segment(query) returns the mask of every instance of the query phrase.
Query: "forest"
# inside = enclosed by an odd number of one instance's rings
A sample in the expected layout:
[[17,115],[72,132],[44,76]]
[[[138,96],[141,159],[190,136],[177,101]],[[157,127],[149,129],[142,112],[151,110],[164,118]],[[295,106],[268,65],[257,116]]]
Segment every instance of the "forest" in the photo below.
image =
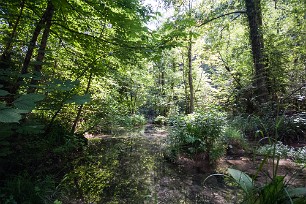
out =
[[0,204],[52,204],[111,203],[246,203],[251,204],[306,203],[306,0],[0,0]]

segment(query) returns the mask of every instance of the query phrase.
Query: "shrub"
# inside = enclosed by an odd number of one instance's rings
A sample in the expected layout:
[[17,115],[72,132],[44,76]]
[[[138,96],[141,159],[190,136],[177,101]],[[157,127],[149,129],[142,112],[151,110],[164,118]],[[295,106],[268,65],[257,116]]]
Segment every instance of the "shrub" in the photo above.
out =
[[247,142],[242,132],[242,131],[237,128],[230,125],[229,125],[225,127],[224,132],[224,138],[229,148],[228,150],[232,150],[230,151],[232,152],[238,151],[242,149],[244,150],[247,149]]
[[121,115],[114,116],[115,121],[114,119],[112,122],[112,126],[115,128],[122,127],[127,128],[131,128],[141,126],[145,124],[146,124],[146,120],[144,116],[142,115],[132,114],[134,115],[127,115],[119,116]]
[[268,182],[262,186],[257,186],[254,180],[245,173],[235,169],[228,169],[229,174],[243,191],[244,195],[243,203],[247,204],[276,203],[305,203],[306,199],[305,197],[306,193],[306,188],[299,188],[289,187],[285,181],[284,176],[280,176],[276,175]]
[[295,162],[300,163],[306,163],[306,147],[295,148],[285,145],[281,142],[277,142],[276,144],[266,145],[262,146],[257,149],[257,153],[262,155],[266,155],[271,156],[275,155],[282,158],[288,158],[288,157],[294,160]]
[[52,196],[56,187],[53,178],[49,176],[46,176],[42,179],[32,178],[27,174],[20,174],[22,175],[15,176],[6,180],[2,189],[0,189],[1,194],[0,195],[0,203],[31,203],[35,204],[44,203],[52,203]]
[[239,146],[244,146],[246,142],[246,140],[243,135],[243,134],[238,128],[230,126],[227,126],[224,130],[224,134],[225,138],[228,143],[237,143],[241,145]]
[[169,141],[169,147],[172,153],[176,154],[186,154],[190,156],[194,156],[199,153],[204,153],[206,158],[210,163],[214,163],[218,159],[223,156],[225,152],[225,148],[223,136],[223,128],[225,123],[225,119],[224,114],[212,111],[213,112],[201,113],[196,113],[185,116],[178,116],[173,122],[172,132],[170,133],[168,143]]
[[164,116],[158,115],[154,120],[154,124],[161,125],[166,125],[167,123],[167,118]]
[[258,116],[254,115],[244,116],[238,116],[234,117],[231,121],[231,125],[242,131],[246,135],[250,138],[260,139],[263,137],[271,138],[288,143],[295,141],[301,141],[305,140],[304,132],[306,131],[306,116],[302,114],[290,116],[281,115],[283,116],[272,117],[267,115],[265,116]]
[[135,114],[129,117],[131,126],[135,127],[137,126],[141,126],[146,124],[146,120],[144,116],[143,115],[139,115]]

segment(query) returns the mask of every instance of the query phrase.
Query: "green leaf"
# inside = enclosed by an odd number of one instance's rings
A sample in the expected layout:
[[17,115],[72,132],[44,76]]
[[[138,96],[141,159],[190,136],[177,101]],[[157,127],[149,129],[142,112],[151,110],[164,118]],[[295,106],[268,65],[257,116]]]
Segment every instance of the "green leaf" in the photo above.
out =
[[33,76],[33,74],[29,73],[25,74],[20,74],[19,77],[27,79],[31,79]]
[[9,137],[13,135],[13,133],[11,125],[7,124],[2,126],[1,125],[0,132],[0,141],[3,140],[4,140]]
[[10,94],[8,91],[2,90],[0,88],[0,96],[5,96]]
[[42,94],[36,94],[33,93],[29,94],[23,95],[18,98],[13,102],[15,107],[19,109],[20,110],[28,110],[28,112],[35,108],[35,102],[37,102],[42,100],[46,97]]
[[295,197],[306,196],[306,188],[300,187],[301,188],[297,188],[289,189],[287,191],[289,196],[291,197]]
[[54,79],[52,82],[48,83],[47,84],[48,87],[47,91],[55,91],[53,90],[60,91],[69,91],[76,87],[79,83],[79,81],[78,80],[74,81],[68,80],[64,80]]
[[6,107],[5,103],[1,102],[0,103],[0,109],[5,109]]
[[22,114],[23,113],[27,113],[31,112],[31,110],[17,109],[13,110],[17,113]]
[[239,170],[229,168],[228,171],[229,173],[240,186],[247,194],[249,194],[251,190],[252,191],[254,186],[253,185],[253,181],[248,175],[243,172]]
[[91,100],[91,96],[90,94],[86,94],[82,96],[79,95],[75,95],[71,97],[71,98],[66,101],[66,103],[76,103],[77,105],[81,105],[90,101]]
[[18,133],[25,134],[37,134],[44,133],[44,127],[46,126],[42,125],[26,125],[19,127],[17,130]]
[[18,123],[21,118],[21,115],[14,110],[15,109],[8,108],[6,109],[4,109],[0,110],[0,122],[7,123]]

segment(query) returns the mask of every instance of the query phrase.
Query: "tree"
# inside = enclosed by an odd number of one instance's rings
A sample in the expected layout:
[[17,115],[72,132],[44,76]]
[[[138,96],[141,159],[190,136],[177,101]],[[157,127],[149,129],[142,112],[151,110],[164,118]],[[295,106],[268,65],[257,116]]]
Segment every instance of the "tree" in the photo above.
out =
[[263,104],[269,100],[269,95],[267,70],[267,60],[264,53],[265,52],[264,43],[262,24],[261,4],[260,0],[245,0],[247,14],[249,27],[250,31],[250,38],[252,50],[253,59],[255,72],[254,78],[255,90],[255,96],[259,104]]

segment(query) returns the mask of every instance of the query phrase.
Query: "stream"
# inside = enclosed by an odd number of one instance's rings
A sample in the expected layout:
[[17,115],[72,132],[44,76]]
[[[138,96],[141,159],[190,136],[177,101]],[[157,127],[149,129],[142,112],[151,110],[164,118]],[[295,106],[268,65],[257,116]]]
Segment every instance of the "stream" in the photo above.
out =
[[167,132],[164,128],[154,126],[149,124],[139,131],[128,133],[116,136],[107,136],[99,135],[95,136],[89,140],[89,144],[82,157],[73,162],[75,168],[66,175],[63,181],[63,185],[67,190],[67,196],[62,203],[108,203],[112,204],[119,203],[135,204],[142,203],[202,203],[236,203],[238,198],[237,193],[235,188],[227,186],[223,180],[213,176],[206,179],[212,173],[183,165],[175,164],[165,160],[163,154]]

